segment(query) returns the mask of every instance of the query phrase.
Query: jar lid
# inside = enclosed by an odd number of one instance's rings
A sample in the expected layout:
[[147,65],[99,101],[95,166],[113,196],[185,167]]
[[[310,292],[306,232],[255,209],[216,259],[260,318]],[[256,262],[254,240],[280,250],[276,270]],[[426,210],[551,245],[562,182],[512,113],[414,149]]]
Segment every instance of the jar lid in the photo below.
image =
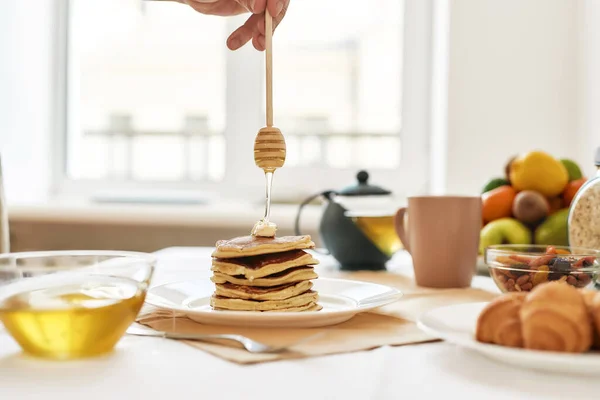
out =
[[598,147],[595,156],[595,166],[596,166],[600,167],[600,147]]

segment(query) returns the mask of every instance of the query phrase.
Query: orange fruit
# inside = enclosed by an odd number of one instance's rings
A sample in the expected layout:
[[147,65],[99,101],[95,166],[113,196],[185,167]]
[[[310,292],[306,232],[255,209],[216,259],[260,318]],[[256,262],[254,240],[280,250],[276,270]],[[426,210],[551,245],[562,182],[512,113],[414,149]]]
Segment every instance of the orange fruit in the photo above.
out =
[[550,209],[549,214],[552,214],[557,211],[563,208],[563,201],[562,197],[553,197],[548,199],[548,200],[550,204]]
[[512,186],[504,185],[487,192],[482,195],[482,214],[484,221],[489,222],[498,219],[512,216],[512,206],[516,193],[515,189]]
[[564,207],[569,207],[576,194],[579,189],[587,180],[585,177],[572,181],[567,184],[565,189],[563,192]]

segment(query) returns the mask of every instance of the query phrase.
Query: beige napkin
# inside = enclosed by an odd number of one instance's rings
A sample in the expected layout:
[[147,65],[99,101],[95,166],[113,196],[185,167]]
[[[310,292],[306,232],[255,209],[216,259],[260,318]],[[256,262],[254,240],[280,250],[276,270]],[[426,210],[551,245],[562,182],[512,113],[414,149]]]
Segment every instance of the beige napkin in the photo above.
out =
[[138,322],[158,330],[183,333],[229,333],[240,334],[271,345],[280,345],[291,344],[305,338],[309,339],[291,347],[289,352],[270,354],[252,354],[243,349],[230,346],[192,341],[183,341],[184,343],[230,361],[242,364],[246,364],[360,351],[388,345],[395,346],[428,342],[436,340],[427,335],[416,326],[415,321],[422,313],[441,306],[470,302],[487,301],[493,298],[496,294],[478,289],[433,289],[418,287],[410,277],[391,272],[365,272],[352,273],[338,272],[324,274],[320,276],[335,277],[385,284],[402,290],[404,295],[399,301],[373,311],[359,314],[347,322],[328,327],[304,329],[284,329],[233,327],[203,325],[193,321],[180,314],[148,307],[144,308],[138,318]]

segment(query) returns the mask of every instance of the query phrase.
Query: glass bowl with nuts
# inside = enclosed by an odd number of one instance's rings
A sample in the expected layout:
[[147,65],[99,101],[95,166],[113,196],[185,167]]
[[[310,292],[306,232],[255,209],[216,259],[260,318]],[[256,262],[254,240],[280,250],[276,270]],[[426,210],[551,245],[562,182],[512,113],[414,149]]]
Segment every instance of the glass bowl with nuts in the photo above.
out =
[[485,255],[485,262],[488,267],[491,276],[501,292],[530,291],[539,284],[550,281],[563,281],[577,288],[586,288],[593,287],[600,271],[600,250],[565,246],[525,245],[494,245],[486,248]]

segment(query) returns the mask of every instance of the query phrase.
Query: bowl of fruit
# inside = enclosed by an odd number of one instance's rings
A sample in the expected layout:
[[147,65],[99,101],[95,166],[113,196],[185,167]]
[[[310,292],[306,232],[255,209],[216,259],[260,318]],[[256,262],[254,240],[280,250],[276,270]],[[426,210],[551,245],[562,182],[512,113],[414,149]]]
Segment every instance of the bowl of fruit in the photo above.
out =
[[507,244],[516,245],[569,246],[568,233],[568,218],[570,205],[577,192],[587,180],[583,175],[580,167],[573,160],[557,158],[545,152],[536,150],[522,153],[510,158],[504,168],[503,173],[489,180],[484,186],[481,192],[482,206],[482,228],[480,234],[480,240],[478,268],[484,273],[487,269],[484,260],[485,251],[488,246]]
[[486,248],[485,255],[485,262],[491,276],[499,289],[503,292],[513,292],[517,291],[528,292],[540,284],[551,281],[561,281],[578,288],[592,287],[596,282],[600,268],[600,251],[591,249],[563,246],[521,245],[494,245]]

